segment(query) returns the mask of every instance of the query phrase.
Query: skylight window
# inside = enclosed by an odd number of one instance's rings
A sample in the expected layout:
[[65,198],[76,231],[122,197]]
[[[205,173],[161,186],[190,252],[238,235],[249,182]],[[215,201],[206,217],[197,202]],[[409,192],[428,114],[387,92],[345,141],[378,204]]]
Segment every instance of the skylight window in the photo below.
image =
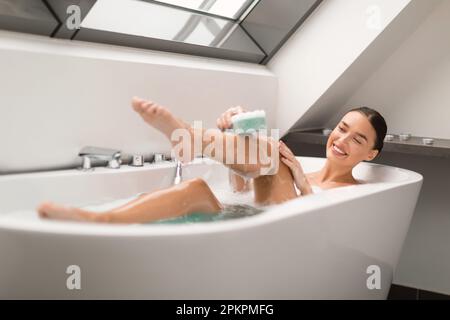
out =
[[185,8],[204,12],[228,18],[234,19],[238,19],[243,12],[251,5],[255,2],[257,2],[260,0],[193,0],[157,0],[154,2],[158,2],[168,4]]
[[[41,34],[57,38],[109,44],[146,49],[262,64],[266,64],[276,53],[293,33],[300,27],[323,0],[273,0],[269,1],[253,0],[81,0],[0,0],[0,29]],[[78,7],[75,11],[68,9]]]
[[143,1],[118,0],[114,1],[108,0],[98,0],[95,5],[83,21],[82,27],[113,32],[153,38],[159,38],[167,40],[174,40],[176,36],[191,16],[185,12],[164,7],[159,7]]
[[97,0],[95,5],[83,21],[78,37],[83,37],[87,30],[94,30],[112,32],[118,34],[165,40],[204,46],[211,46],[230,49],[226,42],[234,40],[235,44],[235,50],[248,52],[254,54],[263,55],[255,44],[242,30],[238,29],[232,33],[234,22],[219,18],[206,16],[181,10],[158,5],[144,1],[126,0]]

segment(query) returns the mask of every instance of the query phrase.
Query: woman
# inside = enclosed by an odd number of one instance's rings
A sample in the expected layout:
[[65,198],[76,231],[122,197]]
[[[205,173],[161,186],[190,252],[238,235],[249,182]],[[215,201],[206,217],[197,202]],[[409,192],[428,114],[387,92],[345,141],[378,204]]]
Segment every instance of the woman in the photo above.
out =
[[352,172],[354,167],[363,161],[372,161],[382,150],[387,130],[387,126],[384,118],[375,110],[365,107],[361,107],[349,111],[344,116],[336,127],[329,136],[326,146],[326,154],[327,160],[324,166],[320,171],[306,174],[304,174],[300,164],[286,145],[281,142],[280,152],[282,156],[282,162],[286,164],[291,170],[297,187],[301,190],[303,194],[308,194],[312,192],[311,185],[322,189],[328,189],[345,186],[360,184],[353,176]]
[[[169,110],[155,103],[137,98],[133,98],[132,105],[134,110],[149,124],[171,139],[173,133],[179,129],[184,129],[191,133],[191,140],[197,134],[201,135],[200,153],[221,162],[240,175],[253,178],[254,199],[256,204],[263,205],[278,204],[298,197],[294,184],[300,190],[301,196],[313,193],[312,186],[327,189],[358,184],[351,171],[360,161],[372,161],[381,150],[386,132],[386,123],[380,114],[370,108],[358,108],[347,113],[330,136],[327,145],[327,162],[320,172],[304,174],[300,164],[286,145],[281,142],[267,141],[258,137],[253,138],[233,135],[218,131],[215,138],[233,139],[231,150],[228,144],[224,143],[222,152],[214,152],[207,148],[208,139],[204,138],[204,132],[199,132],[171,114]],[[143,195],[124,205],[101,214],[77,208],[67,207],[47,202],[40,205],[37,210],[41,218],[112,223],[141,223],[187,215],[194,212],[217,213],[224,209],[224,205],[219,202],[203,179],[193,179],[174,186]],[[249,162],[249,142],[256,143],[259,149],[265,143],[277,145],[281,159],[277,171],[272,174],[261,174],[266,165],[259,157],[256,162]],[[231,115],[245,111],[236,107],[224,113],[218,120],[218,127],[222,130],[231,128]],[[238,142],[244,142],[244,162],[227,163],[227,154],[236,154]]]
[[[293,176],[295,184],[303,196],[313,193],[313,189],[320,190],[359,184],[359,183],[353,176],[352,172],[354,167],[363,161],[371,161],[382,151],[384,139],[387,132],[387,126],[384,118],[376,111],[370,108],[364,107],[349,110],[330,135],[326,145],[326,154],[327,160],[324,166],[320,171],[306,174],[304,173],[300,164],[290,149],[280,140],[280,153],[282,162],[289,167]],[[220,129],[226,129],[231,127],[231,117],[236,114],[241,113],[246,111],[241,107],[236,107],[230,109],[226,112],[217,120],[217,124]]]

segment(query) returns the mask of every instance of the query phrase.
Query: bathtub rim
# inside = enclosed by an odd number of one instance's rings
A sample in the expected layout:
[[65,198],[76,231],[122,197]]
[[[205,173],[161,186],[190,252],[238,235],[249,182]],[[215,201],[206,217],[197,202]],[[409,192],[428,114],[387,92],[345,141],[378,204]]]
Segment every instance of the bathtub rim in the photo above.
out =
[[[380,182],[354,186],[341,187],[305,197],[300,197],[275,206],[270,206],[268,210],[255,216],[230,220],[210,222],[199,222],[192,224],[169,225],[133,224],[115,224],[87,223],[60,221],[42,221],[0,218],[0,232],[5,231],[9,232],[30,233],[72,236],[117,237],[129,238],[151,236],[173,236],[207,234],[249,229],[285,219],[295,215],[307,215],[312,214],[316,211],[328,208],[334,205],[351,201],[357,198],[366,197],[378,193],[393,190],[415,184],[422,184],[424,176],[411,170],[373,163],[364,162],[363,165],[385,167],[391,170],[399,170],[409,176],[405,181],[397,182]],[[59,174],[73,173],[75,170],[60,170],[34,173],[15,174],[4,177],[9,178],[27,175],[34,176],[38,175]],[[339,195],[343,194],[345,198],[326,199],[329,201],[319,201],[328,197],[332,193]],[[202,159],[200,164],[219,164],[209,159]],[[324,158],[312,157],[296,157],[310,159],[324,161]],[[168,164],[163,164],[158,167],[150,167],[156,169],[166,168]],[[300,200],[302,204],[301,209],[295,206]],[[350,191],[358,187],[358,193]],[[278,209],[283,211],[275,213]],[[99,174],[105,172],[99,170]],[[174,166],[173,162],[169,167]]]

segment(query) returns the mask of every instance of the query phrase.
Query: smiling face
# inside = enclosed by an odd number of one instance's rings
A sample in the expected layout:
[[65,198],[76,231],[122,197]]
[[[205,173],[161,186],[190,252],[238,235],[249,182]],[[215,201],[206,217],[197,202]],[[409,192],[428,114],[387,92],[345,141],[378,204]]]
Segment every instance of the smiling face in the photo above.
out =
[[366,116],[360,112],[354,111],[346,114],[330,135],[326,147],[327,159],[336,163],[349,167],[353,167],[362,161],[371,161],[376,157],[379,151],[374,149],[377,136],[374,128]]

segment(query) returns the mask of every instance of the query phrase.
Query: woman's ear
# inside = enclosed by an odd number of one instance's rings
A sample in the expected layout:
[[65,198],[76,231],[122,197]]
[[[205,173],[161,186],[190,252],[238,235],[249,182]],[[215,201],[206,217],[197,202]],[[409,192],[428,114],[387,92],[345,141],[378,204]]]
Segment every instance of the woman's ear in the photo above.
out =
[[369,153],[368,158],[367,156],[366,161],[371,161],[379,154],[379,150],[374,150],[376,149],[372,150]]

